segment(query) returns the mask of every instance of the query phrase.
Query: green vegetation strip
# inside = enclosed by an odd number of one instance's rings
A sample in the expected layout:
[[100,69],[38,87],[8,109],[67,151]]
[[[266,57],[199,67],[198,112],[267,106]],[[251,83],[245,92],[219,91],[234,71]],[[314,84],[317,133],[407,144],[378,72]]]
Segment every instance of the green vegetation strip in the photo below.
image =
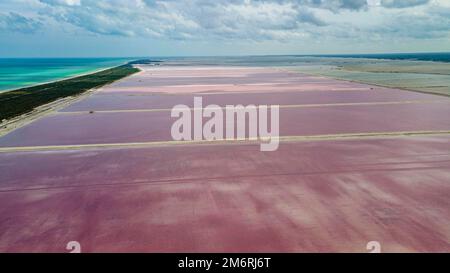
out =
[[65,97],[77,95],[93,88],[98,88],[138,72],[139,70],[131,65],[127,64],[98,72],[68,79],[45,84],[29,87],[19,89],[2,93],[0,93],[0,121],[18,116],[27,113],[40,106],[57,100]]

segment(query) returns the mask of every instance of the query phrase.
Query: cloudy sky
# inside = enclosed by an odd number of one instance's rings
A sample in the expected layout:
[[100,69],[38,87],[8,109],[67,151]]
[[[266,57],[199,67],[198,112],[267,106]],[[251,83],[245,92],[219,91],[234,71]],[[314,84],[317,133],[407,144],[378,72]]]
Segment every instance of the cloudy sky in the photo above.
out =
[[427,52],[450,51],[450,0],[240,0],[41,0],[0,0],[0,57],[40,57],[141,56],[289,54],[366,53],[385,52]]

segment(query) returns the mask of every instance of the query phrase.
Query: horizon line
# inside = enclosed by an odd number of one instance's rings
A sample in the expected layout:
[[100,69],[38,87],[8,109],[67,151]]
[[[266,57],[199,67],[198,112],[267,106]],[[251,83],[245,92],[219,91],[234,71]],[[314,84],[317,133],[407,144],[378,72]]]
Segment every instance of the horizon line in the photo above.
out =
[[365,53],[327,53],[321,54],[317,53],[307,54],[253,54],[231,55],[175,55],[133,56],[38,56],[25,56],[17,57],[19,56],[8,57],[0,56],[0,59],[93,59],[97,58],[114,59],[118,59],[123,58],[127,59],[144,58],[172,58],[211,57],[253,57],[286,56],[293,56],[312,57],[319,56],[317,57],[328,56],[359,56],[382,55],[407,54],[450,54],[450,51],[433,51],[427,52],[421,51],[419,52],[387,52]]

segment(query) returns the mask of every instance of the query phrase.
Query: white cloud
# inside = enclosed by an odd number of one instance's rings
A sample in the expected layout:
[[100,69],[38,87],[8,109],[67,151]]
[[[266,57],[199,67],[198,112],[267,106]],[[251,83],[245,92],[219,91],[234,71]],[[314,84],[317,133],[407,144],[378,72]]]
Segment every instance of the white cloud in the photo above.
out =
[[81,0],[44,0],[40,2],[42,2],[54,5],[58,5],[75,6],[80,6],[81,4]]

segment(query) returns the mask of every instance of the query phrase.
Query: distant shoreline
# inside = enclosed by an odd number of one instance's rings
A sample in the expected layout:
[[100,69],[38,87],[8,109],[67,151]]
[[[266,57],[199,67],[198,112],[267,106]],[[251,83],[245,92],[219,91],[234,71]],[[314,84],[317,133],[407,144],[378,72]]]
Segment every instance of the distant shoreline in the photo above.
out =
[[443,52],[441,53],[382,53],[360,54],[335,54],[313,55],[304,55],[302,56],[321,57],[325,57],[346,58],[364,58],[368,59],[389,60],[394,60],[417,61],[442,62],[446,63],[450,62],[450,52]]

